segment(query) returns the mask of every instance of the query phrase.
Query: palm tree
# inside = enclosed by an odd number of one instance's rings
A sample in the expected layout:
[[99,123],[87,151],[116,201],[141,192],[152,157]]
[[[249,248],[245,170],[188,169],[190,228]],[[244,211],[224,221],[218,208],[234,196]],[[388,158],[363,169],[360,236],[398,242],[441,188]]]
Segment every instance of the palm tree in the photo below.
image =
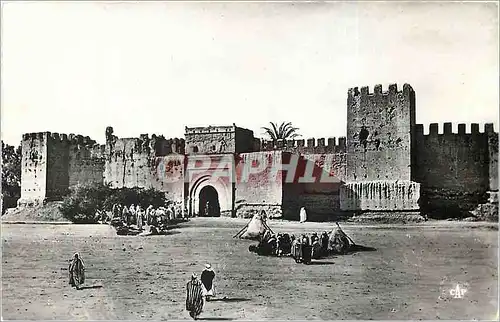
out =
[[278,128],[277,123],[270,122],[270,123],[272,127],[262,127],[263,130],[264,128],[265,133],[272,141],[292,139],[299,136],[301,135],[296,132],[300,129],[299,128],[293,127],[291,122],[282,122],[280,126]]

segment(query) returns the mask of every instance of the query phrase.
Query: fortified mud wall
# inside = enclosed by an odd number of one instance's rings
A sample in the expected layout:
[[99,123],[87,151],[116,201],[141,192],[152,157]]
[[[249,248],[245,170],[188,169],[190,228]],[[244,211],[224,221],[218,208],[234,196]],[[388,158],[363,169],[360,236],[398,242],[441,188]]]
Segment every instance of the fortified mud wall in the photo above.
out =
[[[452,133],[450,123],[445,124],[443,133],[439,135],[437,124],[431,124],[429,135],[424,135],[422,125],[415,125],[415,92],[407,83],[400,92],[396,85],[390,85],[386,93],[378,84],[370,94],[368,87],[349,89],[347,101],[347,137],[321,139],[265,141],[255,138],[252,131],[232,125],[186,128],[185,139],[166,139],[162,136],[142,135],[138,138],[117,138],[110,126],[106,130],[106,144],[104,148],[87,137],[46,132],[25,134],[22,141],[22,183],[20,204],[39,204],[51,198],[59,198],[71,187],[84,182],[106,182],[116,188],[127,187],[153,188],[164,192],[190,215],[199,213],[199,202],[203,187],[213,186],[219,198],[222,215],[248,217],[264,209],[271,216],[297,220],[300,207],[306,207],[310,220],[325,218],[331,214],[389,212],[409,213],[421,209],[425,212],[462,211],[493,205],[498,209],[498,135],[489,123],[481,134],[477,124],[471,125],[471,133],[465,133],[465,125],[459,125],[458,133]],[[231,168],[230,175],[222,178],[211,178],[221,161]],[[294,160],[298,160],[292,181],[287,180],[289,165]],[[213,162],[201,169],[196,165],[200,158],[206,158]],[[246,176],[244,172],[246,168],[263,168]],[[300,180],[305,177],[313,177],[312,181]],[[323,182],[324,177],[328,177],[330,182]]]
[[[312,138],[305,140],[283,140],[273,141],[261,140],[260,148],[265,151],[282,151],[283,183],[282,211],[285,219],[298,220],[300,208],[306,207],[309,218],[319,220],[326,219],[325,216],[330,217],[340,211],[340,187],[346,176],[346,159],[345,155],[346,145],[346,138],[340,137],[337,144],[337,138]],[[294,157],[296,161],[295,174],[291,182],[287,182],[288,168]]]
[[412,140],[411,131],[415,122],[415,94],[410,85],[405,84],[402,91],[398,91],[397,85],[390,85],[388,92],[382,92],[382,85],[376,85],[372,94],[367,87],[349,89],[347,103],[347,162],[348,168],[347,181],[398,180],[411,181],[411,154]]
[[[405,84],[402,91],[398,91],[397,85],[390,85],[387,93],[382,91],[382,85],[376,85],[372,94],[367,87],[362,87],[360,92],[357,88],[349,89],[347,101],[347,184],[342,188],[341,199],[341,209],[351,211],[369,211],[418,210],[419,191],[418,184],[411,182],[412,151],[414,144],[412,130],[415,123],[415,94],[410,85]],[[386,191],[392,191],[390,199],[386,195]]]
[[[293,183],[284,181],[283,187],[283,208],[289,210],[290,215],[285,219],[298,220],[300,208],[305,206],[309,220],[325,220],[334,216],[338,216],[341,211],[340,206],[340,191],[341,187],[344,183],[346,171],[346,162],[345,153],[338,153],[334,154],[306,154],[300,156],[297,169]],[[284,163],[289,164],[288,159]]]
[[69,142],[68,153],[68,172],[69,188],[79,184],[98,183],[103,183],[103,178],[105,159],[105,146],[97,144],[97,143],[88,137],[74,136],[67,137]]
[[103,148],[90,138],[72,134],[68,135],[64,134],[44,132],[23,135],[22,144],[22,186],[21,197],[18,203],[20,206],[31,205],[41,205],[44,201],[61,200],[63,196],[67,194],[70,188],[80,183],[103,182],[104,161],[102,153]]
[[184,170],[185,157],[184,154],[184,139],[166,139],[161,136],[152,135],[151,139],[147,134],[143,135],[139,138],[118,138],[114,136],[112,128],[107,129],[105,154],[106,162],[104,172],[104,181],[115,188],[152,188],[166,193],[168,199],[175,202],[181,208],[183,208]]
[[31,133],[23,135],[21,144],[22,154],[21,177],[21,197],[18,201],[18,205],[35,205],[42,204],[45,199],[46,193],[47,171],[47,133]]
[[[498,157],[499,137],[498,133],[494,131],[493,125],[485,125],[485,131],[488,137],[489,167],[489,190],[496,193],[498,196]],[[498,198],[495,199],[498,201]]]
[[414,180],[421,183],[422,189],[421,207],[424,212],[442,216],[455,212],[468,212],[473,210],[480,204],[488,203],[489,191],[498,191],[498,133],[494,132],[493,124],[486,124],[483,132],[480,132],[478,124],[471,124],[471,131],[467,133],[465,124],[458,124],[458,132],[453,134],[452,123],[444,123],[442,134],[438,132],[438,124],[434,123],[429,125],[429,134],[424,135],[423,125],[419,124],[415,126],[415,137],[416,141],[415,150]]
[[[248,218],[264,209],[269,217],[280,217],[284,215],[282,212],[283,194],[283,188],[281,167],[283,155],[282,151],[271,151],[265,152],[244,153],[237,155],[235,162],[236,183],[235,186],[235,208],[237,217]],[[252,173],[245,174],[246,168],[263,169]]]
[[185,131],[186,147],[186,151],[188,155],[205,154],[241,153],[254,152],[254,140],[253,131],[237,127],[234,125],[232,126],[214,126],[190,128],[186,127]]

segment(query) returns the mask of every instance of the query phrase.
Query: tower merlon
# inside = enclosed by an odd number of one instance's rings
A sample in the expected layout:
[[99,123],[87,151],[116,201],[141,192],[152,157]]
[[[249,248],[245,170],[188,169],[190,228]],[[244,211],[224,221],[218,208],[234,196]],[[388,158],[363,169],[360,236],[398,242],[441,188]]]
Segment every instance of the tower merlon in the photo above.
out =
[[402,91],[398,91],[398,87],[397,84],[389,84],[387,92],[383,92],[383,88],[381,84],[376,84],[373,89],[373,94],[370,90],[368,86],[362,86],[360,91],[358,87],[348,88],[348,98],[352,98],[359,95],[363,97],[374,95],[393,95],[398,93],[402,93],[408,95],[414,91],[410,84],[404,83]]
[[346,137],[339,137],[338,144],[338,145],[341,149],[345,149],[346,147]]
[[453,134],[452,127],[452,123],[450,122],[446,122],[445,124],[444,122],[443,130],[444,134]]
[[487,133],[495,133],[494,126],[494,124],[492,123],[485,123],[484,126],[484,132]]
[[423,124],[415,124],[414,129],[414,133],[417,135],[423,135],[424,131],[424,127]]
[[337,141],[335,137],[330,137],[332,138],[328,138],[327,143],[328,146],[331,147],[335,147],[336,145],[336,141]]
[[438,133],[439,128],[439,124],[437,123],[431,123],[429,126],[429,134],[432,135],[437,135]]
[[459,123],[458,126],[458,134],[466,134],[466,124],[464,123]]

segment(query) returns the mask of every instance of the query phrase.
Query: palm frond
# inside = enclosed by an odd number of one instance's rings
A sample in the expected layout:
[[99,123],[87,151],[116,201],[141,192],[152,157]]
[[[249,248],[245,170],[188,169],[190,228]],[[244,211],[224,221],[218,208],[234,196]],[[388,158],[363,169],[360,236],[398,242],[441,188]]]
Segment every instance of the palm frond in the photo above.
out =
[[284,122],[282,122],[279,127],[278,137],[281,139],[283,139],[283,137],[286,127],[286,123]]
[[276,135],[274,130],[267,127],[262,127],[263,130],[264,128],[265,133],[268,135],[271,140],[276,140]]
[[261,128],[265,130],[265,134],[270,137],[273,141],[277,140],[281,140],[292,139],[301,135],[296,132],[300,129],[293,126],[291,122],[282,122],[278,127],[278,123],[270,122],[271,126],[272,127],[263,127]]
[[275,139],[278,139],[279,137],[279,132],[277,128],[277,122],[276,124],[272,122],[269,123],[272,125],[274,131],[275,137]]
[[292,139],[298,136],[300,135],[298,134],[297,131],[299,128],[293,127],[289,127],[284,134],[284,139]]

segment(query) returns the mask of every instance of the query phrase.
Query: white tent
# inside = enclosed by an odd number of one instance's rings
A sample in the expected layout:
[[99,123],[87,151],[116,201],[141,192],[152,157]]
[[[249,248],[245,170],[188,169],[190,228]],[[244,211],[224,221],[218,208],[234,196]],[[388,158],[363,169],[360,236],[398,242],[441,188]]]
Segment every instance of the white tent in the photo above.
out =
[[258,214],[255,214],[248,224],[233,237],[238,237],[244,239],[259,239],[268,230],[272,231],[267,224],[265,218]]

